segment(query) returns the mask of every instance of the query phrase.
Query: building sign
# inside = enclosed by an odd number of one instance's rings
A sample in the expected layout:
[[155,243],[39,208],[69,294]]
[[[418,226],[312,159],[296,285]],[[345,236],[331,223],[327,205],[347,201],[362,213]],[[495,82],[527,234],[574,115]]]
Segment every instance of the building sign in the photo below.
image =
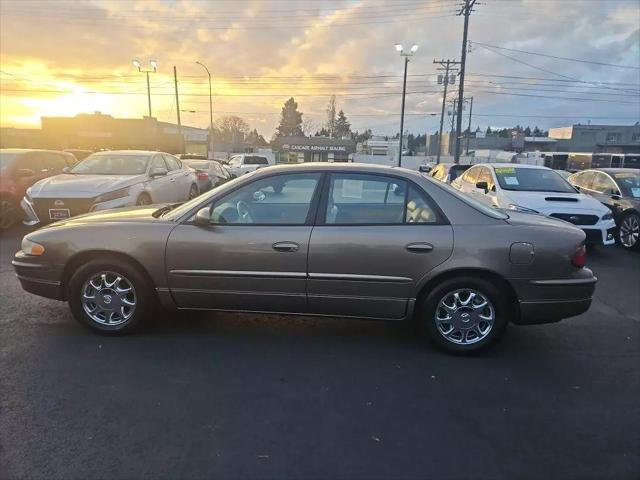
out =
[[306,145],[284,144],[280,147],[283,151],[302,152],[338,152],[347,153],[347,147],[343,145]]

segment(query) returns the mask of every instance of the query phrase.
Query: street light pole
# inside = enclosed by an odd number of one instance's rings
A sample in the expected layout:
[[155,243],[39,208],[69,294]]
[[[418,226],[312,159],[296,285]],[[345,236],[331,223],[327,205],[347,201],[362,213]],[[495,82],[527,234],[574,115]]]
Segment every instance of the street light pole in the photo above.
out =
[[398,166],[400,167],[402,163],[403,140],[404,122],[405,101],[406,93],[407,70],[409,61],[409,57],[413,55],[418,49],[418,45],[412,45],[409,52],[404,52],[402,45],[396,43],[395,48],[405,60],[404,65],[404,72],[403,83],[402,100],[401,111],[400,130],[399,147]]
[[207,73],[208,77],[209,87],[209,102],[210,124],[210,130],[209,137],[210,135],[209,144],[209,158],[213,158],[213,125],[212,102],[212,90],[211,75],[209,69],[202,63],[196,60],[196,63],[203,67]]
[[152,116],[151,99],[150,90],[150,82],[149,73],[157,73],[157,62],[154,60],[150,60],[151,69],[144,69],[143,71],[140,61],[135,58],[132,62],[135,67],[137,68],[140,73],[145,73],[146,75],[147,90],[148,98],[148,114],[150,119]]

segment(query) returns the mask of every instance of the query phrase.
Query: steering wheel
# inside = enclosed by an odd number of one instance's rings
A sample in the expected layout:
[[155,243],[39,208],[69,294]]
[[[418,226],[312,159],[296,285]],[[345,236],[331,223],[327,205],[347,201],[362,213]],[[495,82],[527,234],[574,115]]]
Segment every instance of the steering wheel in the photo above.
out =
[[240,223],[254,223],[250,213],[248,205],[243,201],[241,200],[236,203],[236,208],[239,217]]

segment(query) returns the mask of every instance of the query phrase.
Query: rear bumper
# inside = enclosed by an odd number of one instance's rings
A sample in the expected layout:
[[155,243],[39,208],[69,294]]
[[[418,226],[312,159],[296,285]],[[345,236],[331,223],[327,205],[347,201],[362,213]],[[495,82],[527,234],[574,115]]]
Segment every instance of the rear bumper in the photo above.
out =
[[597,279],[590,270],[585,268],[581,270],[575,278],[563,279],[516,281],[514,286],[517,292],[519,300],[519,315],[513,319],[513,323],[524,325],[552,323],[571,317],[579,315],[587,311],[590,307]]

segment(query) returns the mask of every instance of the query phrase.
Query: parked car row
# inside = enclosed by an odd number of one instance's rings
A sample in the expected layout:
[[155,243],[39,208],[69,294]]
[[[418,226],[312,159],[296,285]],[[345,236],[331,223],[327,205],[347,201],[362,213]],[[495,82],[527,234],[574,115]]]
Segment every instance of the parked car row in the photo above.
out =
[[569,222],[583,229],[588,244],[611,245],[617,240],[625,248],[640,248],[640,169],[630,168],[591,169],[573,173],[563,170],[554,170],[542,166],[506,163],[488,163],[472,165],[439,164],[429,170],[429,175],[435,179],[450,184],[455,188],[493,207],[549,216]]
[[195,197],[199,194],[196,172],[183,164],[175,156],[161,152],[143,151],[105,151],[92,154],[77,164],[64,168],[62,172],[38,180],[26,189],[20,203],[29,225],[40,225],[94,211],[130,206],[169,202],[182,202]]

